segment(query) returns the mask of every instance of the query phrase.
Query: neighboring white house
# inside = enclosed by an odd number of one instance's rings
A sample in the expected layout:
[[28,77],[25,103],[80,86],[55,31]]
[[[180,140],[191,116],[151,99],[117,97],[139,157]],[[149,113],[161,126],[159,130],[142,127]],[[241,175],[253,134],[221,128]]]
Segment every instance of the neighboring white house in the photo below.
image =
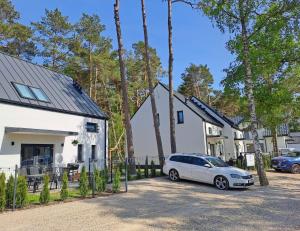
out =
[[[174,91],[174,108],[177,151],[188,153],[203,153],[216,156],[223,155],[226,159],[235,158],[238,153],[244,151],[243,142],[242,143],[243,136],[239,128],[234,125],[233,121],[218,113],[198,99],[194,97],[189,99]],[[131,121],[133,136],[134,151],[138,162],[144,162],[146,155],[151,159],[155,159],[158,155],[152,115],[150,97],[148,97],[134,115],[132,116]],[[158,83],[154,90],[157,107],[157,118],[159,121],[164,153],[167,155],[171,153],[170,144],[169,109],[168,89],[163,83]]]
[[90,158],[94,160],[94,164],[102,168],[106,164],[107,152],[107,117],[79,86],[70,77],[57,73],[38,65],[33,64],[5,54],[0,53],[0,168],[12,168],[16,165],[21,166],[36,164],[43,164],[48,165],[52,164],[65,166],[69,163],[79,163],[88,167]]
[[[277,129],[277,145],[279,149],[286,148],[300,148],[300,133],[295,132],[291,132],[290,133],[288,124],[281,124]],[[257,131],[258,131],[258,135],[261,148],[262,152],[268,153],[272,153],[274,151],[273,146],[273,142],[272,133],[270,129],[265,128],[261,126],[260,125]],[[239,117],[239,122],[236,122],[240,129],[242,129],[244,133],[244,138],[245,152],[254,152],[253,138],[251,132],[249,128],[250,124],[250,122],[246,121],[241,117]]]

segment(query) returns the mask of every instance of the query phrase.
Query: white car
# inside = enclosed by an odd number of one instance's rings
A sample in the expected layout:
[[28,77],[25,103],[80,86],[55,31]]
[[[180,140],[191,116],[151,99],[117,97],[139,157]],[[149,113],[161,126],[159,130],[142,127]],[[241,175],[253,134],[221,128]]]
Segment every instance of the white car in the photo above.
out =
[[232,167],[228,165],[222,160],[216,157],[206,155],[196,154],[190,154],[176,153],[178,154],[173,154],[166,158],[163,169],[164,173],[169,176],[170,180],[174,181],[178,181],[180,179],[184,179],[196,181],[210,184],[214,185],[221,190],[225,190],[229,188],[245,188],[250,186],[254,184],[254,179],[252,175],[248,172],[238,168]]

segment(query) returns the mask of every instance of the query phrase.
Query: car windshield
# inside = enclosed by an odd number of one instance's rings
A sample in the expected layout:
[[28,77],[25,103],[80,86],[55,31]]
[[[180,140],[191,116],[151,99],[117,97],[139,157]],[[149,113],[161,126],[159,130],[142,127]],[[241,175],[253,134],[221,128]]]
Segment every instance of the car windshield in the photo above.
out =
[[300,152],[290,152],[283,154],[283,156],[288,157],[300,157]]
[[228,167],[229,165],[227,164],[222,160],[218,158],[214,157],[206,157],[205,159],[209,162],[216,167]]

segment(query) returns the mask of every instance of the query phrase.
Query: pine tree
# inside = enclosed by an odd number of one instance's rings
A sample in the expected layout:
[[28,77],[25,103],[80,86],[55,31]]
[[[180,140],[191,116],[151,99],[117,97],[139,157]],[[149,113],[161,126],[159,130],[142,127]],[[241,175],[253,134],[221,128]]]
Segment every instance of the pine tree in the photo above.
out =
[[32,23],[33,29],[35,33],[34,35],[34,39],[41,47],[38,53],[44,60],[44,64],[52,69],[56,71],[62,70],[65,66],[67,57],[70,34],[72,27],[68,20],[68,17],[62,15],[62,14],[57,8],[53,10],[45,10],[45,16],[42,17],[41,21]]
[[50,202],[50,197],[49,182],[49,176],[47,175],[45,175],[43,181],[44,184],[43,187],[42,191],[41,191],[39,200],[41,204],[48,204],[49,200]]
[[15,180],[13,176],[11,174],[6,184],[6,205],[8,208],[12,208],[13,206],[14,189],[14,180]]
[[115,172],[112,185],[112,189],[113,193],[116,193],[120,191],[121,183],[121,175],[119,169],[117,168]]
[[28,198],[27,185],[26,178],[23,176],[18,176],[17,183],[16,200],[16,205],[21,208],[27,205],[28,203]]
[[62,187],[60,193],[60,197],[62,201],[63,201],[67,199],[69,194],[68,185],[68,176],[67,172],[64,172],[62,182]]
[[83,166],[81,170],[79,184],[79,188],[80,194],[82,197],[86,197],[88,193],[89,188],[88,185],[89,185],[88,178],[85,166]]
[[0,211],[3,211],[5,209],[6,203],[6,194],[5,196],[6,191],[5,176],[4,172],[3,174],[2,172],[0,175]]

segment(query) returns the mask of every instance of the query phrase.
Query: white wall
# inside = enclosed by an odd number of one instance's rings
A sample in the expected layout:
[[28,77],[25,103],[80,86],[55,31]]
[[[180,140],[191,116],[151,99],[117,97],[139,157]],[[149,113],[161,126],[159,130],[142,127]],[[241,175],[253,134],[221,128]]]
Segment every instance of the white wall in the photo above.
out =
[[[84,149],[83,153],[84,159],[84,164],[88,167],[88,160],[91,155],[91,145],[96,145],[96,150],[98,163],[96,163],[99,167],[103,167],[104,161],[104,157],[108,150],[104,150],[106,141],[107,144],[107,135],[105,141],[105,120],[102,120],[67,114],[23,107],[5,104],[0,103],[0,167],[12,167],[17,164],[20,165],[20,160],[21,144],[54,144],[54,160],[57,155],[61,154],[63,158],[62,164],[72,163],[77,160],[77,147],[72,144],[73,139],[77,139]],[[79,132],[78,136],[66,136],[41,134],[37,135],[31,134],[14,134],[16,133],[5,134],[5,127],[12,127],[38,129]],[[98,123],[99,133],[88,133],[85,128],[86,122]],[[10,145],[13,140],[14,146]]]
[[[191,153],[193,152],[206,153],[205,135],[205,130],[202,119],[188,108],[188,107],[174,96],[174,111],[176,131],[177,152],[182,152]],[[135,155],[139,162],[143,163],[145,156],[156,158],[158,155],[155,135],[151,107],[150,96],[144,103],[133,117],[131,122],[133,133],[133,139]],[[158,111],[160,118],[160,129],[165,157],[171,153],[170,142],[169,122],[168,91],[159,84],[154,91]],[[177,124],[177,112],[182,110],[184,114],[184,124]]]

